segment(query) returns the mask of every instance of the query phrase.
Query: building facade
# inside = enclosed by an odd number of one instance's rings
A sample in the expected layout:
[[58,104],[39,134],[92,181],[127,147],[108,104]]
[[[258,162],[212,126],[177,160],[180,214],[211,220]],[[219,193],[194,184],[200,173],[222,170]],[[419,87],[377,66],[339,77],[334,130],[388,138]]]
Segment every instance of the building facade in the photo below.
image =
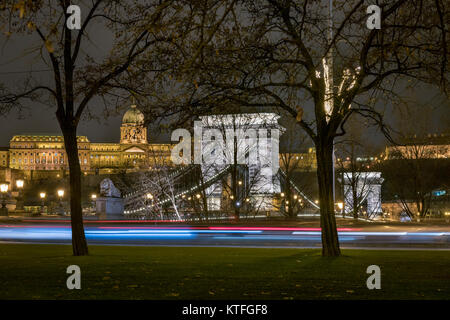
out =
[[[144,120],[144,114],[134,105],[124,114],[120,128],[121,136],[119,143],[93,143],[85,136],[78,136],[78,152],[81,169],[85,174],[94,173],[103,170],[113,171],[127,169],[144,169],[163,164],[170,164],[171,144],[149,144],[147,138],[147,130]],[[26,171],[65,171],[69,169],[67,156],[64,145],[63,135],[16,135],[11,138],[9,148],[0,148],[0,166],[2,167]]]
[[402,145],[396,146],[388,146],[385,151],[384,158],[385,160],[400,159],[408,159],[412,160],[417,159],[450,159],[450,134],[428,134],[428,135],[421,137],[414,136],[407,139]]

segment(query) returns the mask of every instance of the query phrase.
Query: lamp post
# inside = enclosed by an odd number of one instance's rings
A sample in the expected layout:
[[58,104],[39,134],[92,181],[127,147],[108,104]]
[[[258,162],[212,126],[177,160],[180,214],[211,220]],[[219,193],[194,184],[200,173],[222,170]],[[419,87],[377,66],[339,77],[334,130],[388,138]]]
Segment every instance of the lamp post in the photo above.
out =
[[18,180],[16,180],[16,186],[18,190],[18,193],[16,205],[16,211],[23,210],[23,203],[22,199],[21,190],[23,189],[24,185],[24,180],[20,179]]
[[4,183],[0,184],[0,191],[2,194],[2,206],[0,210],[0,215],[3,216],[8,216],[8,210],[6,206],[6,195],[8,191],[8,187],[9,187],[7,183]]
[[343,202],[337,202],[336,204],[339,209],[341,214],[343,214],[343,209],[344,205]]
[[62,199],[64,195],[64,191],[63,189],[59,189],[57,192],[57,194],[59,198],[59,210],[58,214],[63,215],[64,215],[64,209],[62,203]]
[[96,210],[96,202],[97,196],[96,194],[92,194],[91,197],[92,201],[93,209],[92,209],[94,213]]
[[[146,196],[147,200],[151,200],[151,203],[150,208],[154,207],[153,206],[153,201],[154,197],[151,193],[147,193]],[[152,209],[150,211],[149,209],[149,214],[150,214]],[[147,203],[147,208],[148,206],[148,201]]]
[[41,199],[41,214],[45,213],[44,212],[45,202],[46,193],[45,192],[41,192],[39,195]]

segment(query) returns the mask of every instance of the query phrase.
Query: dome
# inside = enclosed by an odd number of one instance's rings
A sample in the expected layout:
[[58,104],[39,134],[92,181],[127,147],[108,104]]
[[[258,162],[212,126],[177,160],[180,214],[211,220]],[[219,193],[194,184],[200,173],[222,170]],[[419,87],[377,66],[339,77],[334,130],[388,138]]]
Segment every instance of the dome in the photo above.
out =
[[144,123],[144,115],[140,110],[136,108],[136,105],[132,105],[130,109],[125,113],[123,117],[122,124],[130,124],[143,125]]

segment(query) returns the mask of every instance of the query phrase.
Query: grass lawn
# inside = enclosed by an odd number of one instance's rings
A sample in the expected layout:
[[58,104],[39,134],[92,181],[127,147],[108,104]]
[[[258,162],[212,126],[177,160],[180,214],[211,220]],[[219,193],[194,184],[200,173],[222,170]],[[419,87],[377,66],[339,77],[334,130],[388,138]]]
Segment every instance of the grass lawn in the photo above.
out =
[[[156,247],[90,246],[90,257],[72,257],[70,246],[56,245],[0,244],[0,299],[246,299],[450,299],[450,255],[448,251],[399,251],[345,250],[340,258],[321,258],[319,250],[307,249],[272,249]],[[66,285],[66,267],[72,264],[80,265],[82,290],[67,290]],[[379,265],[381,269],[381,290],[368,290],[366,286],[366,267],[373,264]]]

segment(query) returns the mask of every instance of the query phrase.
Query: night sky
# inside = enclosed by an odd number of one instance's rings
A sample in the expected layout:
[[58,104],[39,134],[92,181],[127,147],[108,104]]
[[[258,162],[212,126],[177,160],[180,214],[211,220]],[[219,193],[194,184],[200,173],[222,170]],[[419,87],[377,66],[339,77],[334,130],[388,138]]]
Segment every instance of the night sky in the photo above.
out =
[[[13,36],[7,40],[4,35],[0,35],[0,83],[12,89],[20,87],[28,75],[28,71],[33,70],[33,77],[38,81],[52,85],[52,73],[48,71],[50,67],[44,64],[36,52],[29,52],[30,42],[38,43],[36,37],[27,35]],[[0,115],[0,146],[8,146],[12,136],[16,134],[60,134],[59,126],[54,114],[55,108],[27,101],[23,103],[25,108],[19,111],[15,110],[6,115]],[[410,105],[420,117],[420,110],[426,106],[427,114],[432,113],[427,118],[429,122],[427,126],[430,133],[450,133],[450,102],[436,90],[424,86],[413,90],[403,92],[404,96],[408,98]],[[91,142],[119,142],[120,136],[120,126],[123,113],[129,108],[125,105],[120,110],[112,111],[108,119],[101,113],[96,113],[96,119],[85,120],[80,123],[78,130],[78,135],[87,135]],[[92,43],[96,44],[89,49],[101,55],[108,50],[111,44],[111,38],[108,32],[93,33]],[[371,128],[365,132],[365,138],[380,149],[388,142],[377,129]],[[160,134],[158,126],[149,129],[148,135],[150,142],[168,142],[169,134]],[[386,122],[396,127],[397,115],[392,114],[392,106],[386,106]],[[89,104],[92,108],[95,104],[95,100]],[[416,120],[423,122],[423,118]]]

